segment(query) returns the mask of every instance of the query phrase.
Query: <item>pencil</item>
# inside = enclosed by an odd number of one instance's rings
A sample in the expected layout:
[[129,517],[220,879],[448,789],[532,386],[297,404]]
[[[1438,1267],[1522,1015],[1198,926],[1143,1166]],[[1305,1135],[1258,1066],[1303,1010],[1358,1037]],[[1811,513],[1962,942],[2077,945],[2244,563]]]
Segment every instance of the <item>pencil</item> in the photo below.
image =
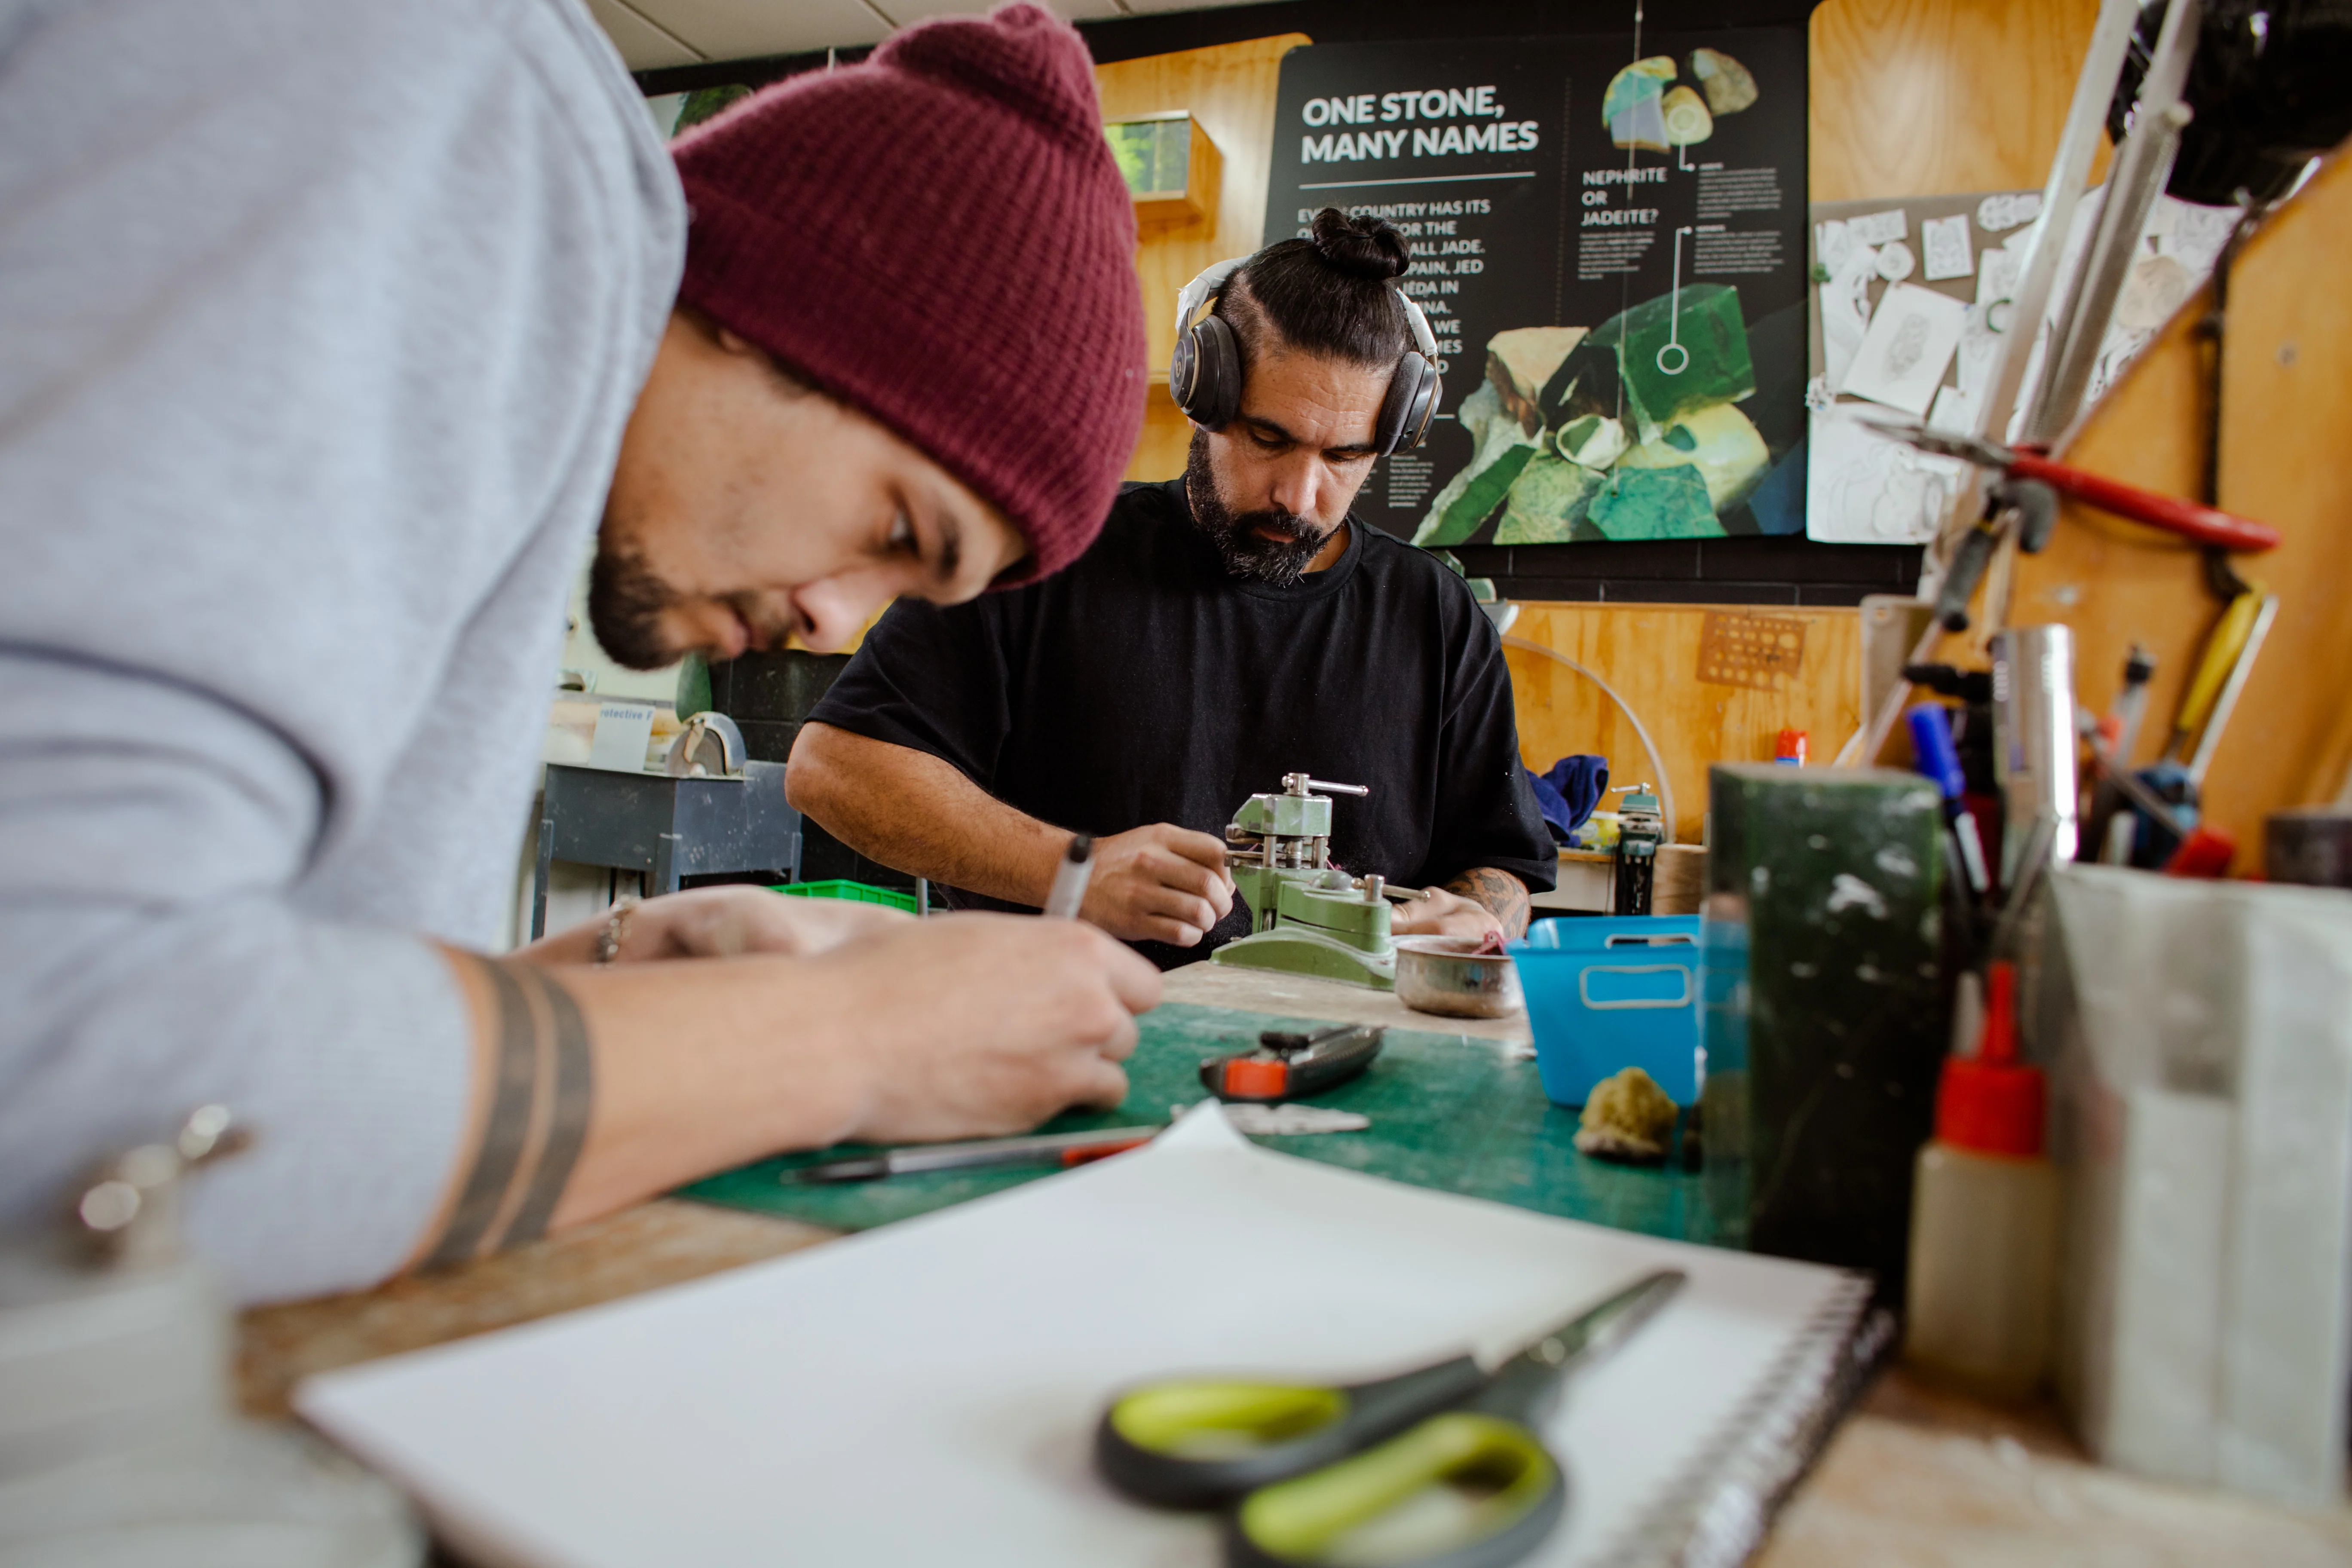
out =
[[899,1148],[872,1155],[834,1161],[782,1173],[780,1180],[789,1183],[824,1184],[878,1179],[898,1173],[1035,1163],[1054,1163],[1070,1167],[1137,1147],[1163,1130],[1156,1126],[1131,1127]]

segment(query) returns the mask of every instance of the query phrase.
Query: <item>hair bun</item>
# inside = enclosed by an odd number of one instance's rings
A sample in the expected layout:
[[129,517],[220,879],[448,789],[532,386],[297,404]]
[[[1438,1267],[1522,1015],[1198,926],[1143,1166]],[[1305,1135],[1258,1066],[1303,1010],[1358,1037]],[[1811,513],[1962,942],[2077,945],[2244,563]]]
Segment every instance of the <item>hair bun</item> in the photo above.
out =
[[1411,252],[1404,239],[1386,220],[1371,216],[1350,218],[1336,207],[1328,207],[1316,214],[1311,231],[1314,247],[1328,264],[1350,277],[1383,282],[1402,276],[1408,268]]

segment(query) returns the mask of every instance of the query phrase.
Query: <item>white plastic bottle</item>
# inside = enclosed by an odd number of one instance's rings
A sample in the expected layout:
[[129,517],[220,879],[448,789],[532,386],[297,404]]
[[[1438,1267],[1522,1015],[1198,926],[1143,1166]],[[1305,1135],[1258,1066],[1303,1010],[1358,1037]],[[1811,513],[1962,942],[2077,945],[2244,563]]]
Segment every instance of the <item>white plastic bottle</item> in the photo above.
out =
[[1988,972],[1985,1026],[1977,1056],[1947,1058],[1937,1097],[1936,1135],[1917,1154],[1908,1268],[1905,1358],[1929,1376],[1994,1398],[2015,1399],[2033,1393],[2048,1370],[2052,1342],[2060,1201],[2057,1175],[2042,1154],[2044,1086],[2040,1069],[2016,1060],[2014,967],[1997,960]]

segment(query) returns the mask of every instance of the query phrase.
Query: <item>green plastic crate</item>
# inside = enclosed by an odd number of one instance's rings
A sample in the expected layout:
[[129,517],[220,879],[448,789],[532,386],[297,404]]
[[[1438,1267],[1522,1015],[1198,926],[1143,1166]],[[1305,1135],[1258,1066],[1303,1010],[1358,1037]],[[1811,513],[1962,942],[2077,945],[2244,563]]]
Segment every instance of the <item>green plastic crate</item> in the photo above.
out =
[[911,892],[880,888],[847,879],[827,879],[816,881],[771,886],[770,890],[790,896],[856,901],[883,905],[911,913],[917,910],[916,899]]

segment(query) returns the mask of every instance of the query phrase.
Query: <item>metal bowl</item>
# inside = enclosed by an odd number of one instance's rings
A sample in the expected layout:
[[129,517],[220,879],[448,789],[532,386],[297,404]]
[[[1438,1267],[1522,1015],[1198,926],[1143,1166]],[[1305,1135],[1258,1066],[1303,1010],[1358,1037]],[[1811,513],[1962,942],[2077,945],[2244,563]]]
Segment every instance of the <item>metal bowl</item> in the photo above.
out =
[[1436,936],[1410,936],[1395,939],[1395,994],[1409,1008],[1437,1015],[1471,1017],[1506,1017],[1520,1012],[1524,1003],[1516,967],[1507,953],[1481,952],[1475,939]]

